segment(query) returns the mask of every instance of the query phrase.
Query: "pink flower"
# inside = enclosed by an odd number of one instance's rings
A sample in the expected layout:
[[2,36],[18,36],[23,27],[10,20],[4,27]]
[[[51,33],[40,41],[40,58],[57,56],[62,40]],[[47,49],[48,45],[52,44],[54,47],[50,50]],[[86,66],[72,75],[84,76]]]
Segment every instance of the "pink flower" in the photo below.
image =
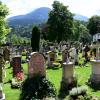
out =
[[24,79],[24,75],[23,72],[18,72],[20,73],[17,73],[16,77],[18,81],[22,81]]

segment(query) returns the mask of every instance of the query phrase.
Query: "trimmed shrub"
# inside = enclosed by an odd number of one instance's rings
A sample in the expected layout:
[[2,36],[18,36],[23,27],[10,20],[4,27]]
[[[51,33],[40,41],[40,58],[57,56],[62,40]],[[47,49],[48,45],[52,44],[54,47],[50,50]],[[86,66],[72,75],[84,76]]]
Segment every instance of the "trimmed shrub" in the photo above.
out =
[[31,100],[42,99],[48,97],[56,97],[56,90],[51,82],[49,82],[46,78],[39,75],[36,75],[32,78],[27,78],[23,83],[21,91],[22,91],[20,95],[20,100]]
[[31,45],[33,52],[39,51],[39,47],[40,39],[40,32],[41,34],[39,27],[38,26],[34,26],[32,32]]

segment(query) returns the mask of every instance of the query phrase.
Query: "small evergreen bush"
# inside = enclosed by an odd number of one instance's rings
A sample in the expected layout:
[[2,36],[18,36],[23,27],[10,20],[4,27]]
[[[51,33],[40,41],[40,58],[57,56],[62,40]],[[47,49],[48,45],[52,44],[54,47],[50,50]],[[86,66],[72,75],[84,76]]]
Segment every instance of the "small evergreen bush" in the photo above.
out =
[[39,75],[36,75],[32,78],[27,78],[23,83],[21,91],[22,89],[22,91],[20,95],[20,100],[31,100],[42,99],[48,97],[56,97],[56,90],[51,82],[49,82],[46,78]]
[[39,47],[40,39],[40,32],[41,34],[39,27],[38,26],[34,26],[32,30],[32,36],[31,41],[31,45],[33,52],[39,51]]

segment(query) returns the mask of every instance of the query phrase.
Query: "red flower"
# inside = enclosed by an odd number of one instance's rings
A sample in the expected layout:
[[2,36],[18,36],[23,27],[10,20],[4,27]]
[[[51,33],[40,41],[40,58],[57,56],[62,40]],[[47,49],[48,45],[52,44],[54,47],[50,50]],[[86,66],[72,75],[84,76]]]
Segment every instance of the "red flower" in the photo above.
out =
[[22,81],[24,79],[24,75],[23,72],[18,72],[20,73],[17,73],[16,77],[18,81]]

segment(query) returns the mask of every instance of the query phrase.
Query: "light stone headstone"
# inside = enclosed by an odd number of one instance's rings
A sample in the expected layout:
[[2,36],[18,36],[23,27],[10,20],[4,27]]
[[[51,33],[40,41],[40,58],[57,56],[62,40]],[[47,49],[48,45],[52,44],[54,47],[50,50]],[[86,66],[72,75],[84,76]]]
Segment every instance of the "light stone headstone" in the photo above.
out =
[[62,65],[62,77],[61,86],[61,90],[66,90],[67,92],[68,88],[71,88],[75,86],[76,84],[75,85],[74,74],[73,63],[71,62],[66,62],[68,63],[64,62]]
[[32,52],[31,55],[31,57],[29,61],[29,75],[30,79],[32,76],[33,78],[35,74],[40,74],[42,76],[46,76],[45,62],[44,56],[41,54],[37,52]]
[[3,81],[3,73],[4,75],[3,71],[5,62],[2,55],[0,55],[0,83],[4,82]]
[[[92,68],[92,73],[91,73],[89,81],[92,83],[96,84],[100,84],[100,40],[99,42],[100,38],[100,33],[98,34],[97,32],[96,36],[95,34],[93,38],[95,39],[93,41],[95,40],[97,43],[91,47],[96,48],[96,58],[95,56],[94,60],[91,60]],[[96,38],[94,38],[94,37],[95,37]]]
[[49,51],[48,54],[48,65],[49,67],[53,66],[53,63],[56,59],[56,53],[53,51]]

